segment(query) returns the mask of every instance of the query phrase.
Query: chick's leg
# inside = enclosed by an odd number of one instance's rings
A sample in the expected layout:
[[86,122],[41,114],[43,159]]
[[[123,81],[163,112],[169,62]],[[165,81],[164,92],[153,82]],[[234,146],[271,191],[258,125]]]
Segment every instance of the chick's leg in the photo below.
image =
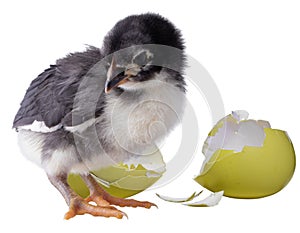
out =
[[126,216],[126,214],[109,205],[106,201],[99,201],[96,206],[92,205],[86,200],[77,195],[70,187],[67,182],[67,174],[56,176],[48,176],[50,181],[60,192],[64,198],[69,207],[69,211],[65,215],[65,219],[69,219],[77,215],[88,214],[95,216],[111,217],[115,217],[120,219],[124,216]]
[[129,199],[119,198],[112,196],[109,194],[103,189],[101,187],[97,182],[92,176],[93,175],[87,174],[89,175],[83,175],[81,176],[84,181],[88,187],[90,191],[90,196],[85,200],[89,202],[91,201],[95,202],[98,206],[100,204],[107,203],[112,205],[116,205],[122,207],[126,207],[124,206],[131,207],[138,207],[151,208],[151,206],[157,206],[153,203],[145,201],[138,201],[133,199]]

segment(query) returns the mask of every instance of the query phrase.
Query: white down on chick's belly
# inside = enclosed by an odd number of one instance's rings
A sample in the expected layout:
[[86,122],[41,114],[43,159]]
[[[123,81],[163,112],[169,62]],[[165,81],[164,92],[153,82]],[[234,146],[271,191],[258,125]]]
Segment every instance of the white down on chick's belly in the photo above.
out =
[[142,91],[142,94],[137,94],[135,100],[126,97],[130,95],[130,91],[127,91],[118,98],[107,98],[107,108],[105,112],[106,116],[105,118],[111,120],[107,123],[105,133],[112,134],[119,146],[131,153],[138,154],[147,151],[153,153],[149,148],[157,149],[157,145],[159,148],[159,143],[172,131],[177,124],[181,122],[185,103],[185,94],[175,86],[164,82],[154,80],[154,81],[148,83]]

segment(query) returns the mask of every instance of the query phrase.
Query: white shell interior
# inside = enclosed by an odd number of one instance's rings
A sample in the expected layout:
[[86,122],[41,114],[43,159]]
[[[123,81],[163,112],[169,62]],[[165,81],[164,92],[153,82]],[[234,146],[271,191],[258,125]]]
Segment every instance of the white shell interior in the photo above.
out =
[[202,172],[205,164],[209,161],[211,157],[216,151],[220,149],[227,150],[232,150],[236,152],[241,152],[245,146],[262,147],[264,142],[265,136],[264,128],[269,128],[271,127],[269,122],[260,120],[259,121],[251,120],[247,120],[249,113],[243,110],[237,110],[239,111],[234,111],[229,115],[219,121],[223,123],[214,136],[208,136],[203,145],[202,151],[206,158],[202,166],[201,171]]

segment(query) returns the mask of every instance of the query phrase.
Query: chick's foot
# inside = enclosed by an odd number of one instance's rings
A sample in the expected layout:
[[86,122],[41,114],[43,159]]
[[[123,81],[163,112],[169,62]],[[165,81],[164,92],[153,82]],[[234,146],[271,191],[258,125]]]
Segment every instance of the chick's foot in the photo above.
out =
[[112,196],[109,194],[103,189],[101,187],[93,177],[89,174],[90,175],[82,175],[82,177],[85,182],[89,188],[90,192],[90,196],[85,200],[88,201],[92,201],[96,203],[98,205],[105,205],[103,206],[116,205],[122,207],[141,207],[149,209],[153,206],[158,207],[153,203],[145,201],[139,201],[132,199],[128,199],[120,198]]
[[85,200],[80,197],[73,197],[70,202],[69,211],[66,213],[64,218],[68,220],[69,219],[76,216],[77,215],[89,214],[94,216],[111,217],[115,217],[119,219],[123,218],[123,216],[127,216],[125,213],[113,207],[108,205],[104,202],[104,205],[99,205],[95,206],[91,204],[86,200]]

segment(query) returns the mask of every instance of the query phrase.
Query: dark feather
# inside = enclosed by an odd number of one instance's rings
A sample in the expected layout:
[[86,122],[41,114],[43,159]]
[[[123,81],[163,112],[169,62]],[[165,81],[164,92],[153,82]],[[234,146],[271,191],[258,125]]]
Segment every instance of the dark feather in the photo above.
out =
[[84,52],[71,54],[64,58],[57,61],[56,65],[52,65],[42,73],[35,79],[33,80],[24,97],[19,110],[16,115],[12,126],[15,128],[33,123],[35,120],[40,121],[44,121],[47,127],[52,127],[62,123],[72,125],[71,119],[67,121],[63,118],[68,115],[73,109],[74,98],[76,94],[82,78],[102,57],[100,53],[100,50],[94,47],[90,47]]

